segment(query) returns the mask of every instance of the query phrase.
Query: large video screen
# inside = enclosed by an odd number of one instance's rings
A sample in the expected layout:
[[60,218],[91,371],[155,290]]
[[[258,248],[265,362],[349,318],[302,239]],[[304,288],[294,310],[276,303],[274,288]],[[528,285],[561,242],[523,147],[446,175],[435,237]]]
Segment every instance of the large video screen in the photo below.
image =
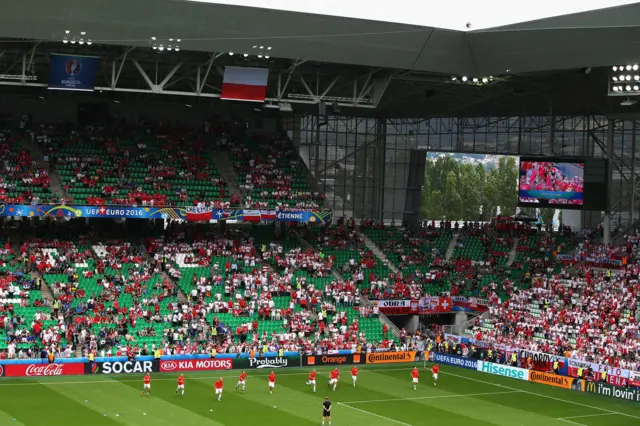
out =
[[541,207],[548,205],[559,208],[579,208],[583,206],[584,170],[584,163],[552,160],[545,161],[522,157],[520,161],[519,172],[519,204]]

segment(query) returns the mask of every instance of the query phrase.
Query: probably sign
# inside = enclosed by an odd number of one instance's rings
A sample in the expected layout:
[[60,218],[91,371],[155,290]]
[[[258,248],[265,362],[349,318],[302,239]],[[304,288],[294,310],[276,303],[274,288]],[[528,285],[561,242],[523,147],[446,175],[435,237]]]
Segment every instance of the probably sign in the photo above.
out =
[[229,370],[232,368],[232,359],[197,359],[193,360],[174,360],[160,361],[159,372],[177,372],[200,371],[206,371]]
[[520,358],[531,358],[533,367],[534,370],[543,371],[552,371],[554,362],[557,361],[560,369],[564,369],[567,363],[567,358],[561,356],[553,355],[539,352],[524,350],[520,350]]
[[529,370],[524,369],[505,365],[496,364],[488,362],[482,361],[477,362],[477,371],[491,374],[515,379],[529,381]]
[[416,357],[416,351],[408,351],[406,352],[388,352],[366,353],[366,363],[369,364],[402,363],[414,362]]
[[301,365],[299,356],[291,357],[281,357],[276,357],[242,358],[233,359],[233,368],[238,369],[269,369],[293,367],[298,367]]
[[305,356],[302,358],[302,362],[303,366],[330,365],[358,364],[362,363],[362,358],[360,354],[347,354],[345,355],[327,355]]
[[80,375],[84,374],[84,366],[80,363],[65,363],[63,364],[54,363],[50,364],[7,364],[3,366],[3,374],[7,377],[28,377],[51,376],[76,375]]
[[429,360],[436,363],[440,363],[453,366],[476,370],[478,361],[474,359],[467,358],[435,352],[429,354]]
[[579,389],[582,385],[582,380],[574,378],[541,372],[533,370],[529,370],[529,381],[537,383],[545,384],[551,386],[567,389],[581,390]]
[[622,388],[610,385],[611,384],[605,383],[587,382],[584,386],[584,390],[587,392],[610,397],[618,399],[636,402],[640,402],[640,391],[633,388]]

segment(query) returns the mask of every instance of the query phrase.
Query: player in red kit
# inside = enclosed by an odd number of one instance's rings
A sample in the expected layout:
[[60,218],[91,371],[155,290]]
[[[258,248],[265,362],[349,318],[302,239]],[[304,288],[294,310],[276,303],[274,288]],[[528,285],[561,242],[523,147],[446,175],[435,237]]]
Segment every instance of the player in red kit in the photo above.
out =
[[357,375],[359,371],[357,367],[354,365],[351,370],[351,374],[353,383],[353,387],[356,387]]
[[412,379],[414,390],[417,390],[417,385],[419,381],[419,373],[418,369],[414,367],[414,368],[411,372]]
[[306,384],[307,386],[312,385],[313,385],[313,390],[315,394],[316,390],[316,371],[315,369],[309,374],[309,378],[307,383]]
[[145,395],[148,397],[150,396],[151,384],[151,380],[150,375],[148,372],[144,377],[144,382],[142,394],[143,395],[147,394]]
[[276,376],[273,370],[268,377],[269,386],[270,394],[272,394],[275,387],[276,377]]
[[242,391],[244,394],[245,390],[245,386],[246,378],[247,376],[245,371],[242,371],[239,377],[238,382],[236,386],[236,391],[240,385],[241,387],[242,385]]
[[177,380],[177,384],[176,395],[180,390],[181,392],[181,396],[184,397],[184,375],[182,374],[181,373]]
[[214,383],[215,394],[218,395],[218,401],[221,401],[222,396],[223,392],[223,380],[221,377],[219,380]]
[[333,385],[333,389],[335,392],[339,379],[339,372],[338,368],[335,368],[331,373],[330,375],[329,386]]
[[432,371],[434,382],[434,386],[436,386],[436,384],[438,377],[439,368],[438,364],[436,364],[432,367]]

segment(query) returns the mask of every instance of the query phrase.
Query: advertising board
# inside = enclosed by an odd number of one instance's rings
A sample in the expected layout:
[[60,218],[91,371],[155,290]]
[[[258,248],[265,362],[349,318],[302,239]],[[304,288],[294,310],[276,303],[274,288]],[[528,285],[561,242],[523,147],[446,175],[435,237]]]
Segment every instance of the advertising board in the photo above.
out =
[[340,365],[359,364],[363,362],[363,356],[360,354],[348,354],[344,355],[320,355],[304,356],[302,359],[302,365],[305,366],[328,365]]
[[80,363],[65,363],[63,364],[53,363],[51,364],[6,364],[0,367],[2,370],[0,376],[3,375],[7,377],[27,377],[50,376],[77,375],[84,374],[84,365]]
[[541,372],[533,370],[529,370],[529,381],[548,385],[565,389],[581,390],[580,387],[582,387],[582,379],[578,379],[574,378]]
[[477,362],[477,371],[491,374],[525,381],[529,380],[529,370],[524,369],[505,365],[496,364],[488,362],[482,361]]
[[633,388],[622,388],[611,385],[607,383],[592,382],[588,382],[584,383],[584,391],[623,400],[626,400],[636,402],[640,402],[640,391]]
[[261,357],[257,358],[239,358],[233,360],[233,369],[269,369],[293,367],[297,367],[301,366],[301,358],[297,356],[295,357],[271,357],[265,358]]
[[437,363],[470,369],[476,370],[478,362],[477,360],[473,359],[455,356],[454,355],[444,354],[436,352],[432,352],[429,356],[429,360]]
[[[119,374],[144,373],[159,372],[159,362],[148,360],[146,361],[118,361],[96,362],[89,362],[84,364],[84,374]],[[83,365],[81,364],[69,364],[72,365]]]
[[232,359],[196,359],[192,360],[164,360],[159,362],[159,372],[179,372],[202,371],[206,371],[229,370],[233,368]]
[[366,355],[366,363],[370,364],[401,363],[414,362],[416,358],[416,351],[408,351],[406,352],[390,352],[368,353]]

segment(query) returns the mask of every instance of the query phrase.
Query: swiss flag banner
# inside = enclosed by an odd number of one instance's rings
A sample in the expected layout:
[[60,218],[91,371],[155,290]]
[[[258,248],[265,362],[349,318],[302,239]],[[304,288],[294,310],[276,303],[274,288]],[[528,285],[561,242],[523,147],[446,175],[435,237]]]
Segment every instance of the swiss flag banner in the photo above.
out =
[[437,306],[437,311],[440,312],[448,312],[450,311],[452,306],[451,299],[450,297],[439,297],[439,302]]

